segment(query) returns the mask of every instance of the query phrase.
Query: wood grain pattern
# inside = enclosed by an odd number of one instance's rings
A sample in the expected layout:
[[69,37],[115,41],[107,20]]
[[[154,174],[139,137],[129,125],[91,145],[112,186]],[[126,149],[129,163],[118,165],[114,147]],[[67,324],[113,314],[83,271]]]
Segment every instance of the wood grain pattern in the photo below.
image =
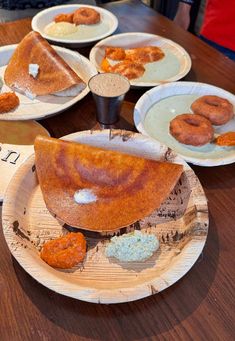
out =
[[[235,164],[211,168],[192,166],[204,188],[208,200],[210,225],[207,241],[204,251],[190,272],[176,284],[159,294],[134,302],[115,305],[96,305],[60,295],[44,287],[27,274],[11,256],[0,228],[0,250],[1,254],[0,273],[1,302],[0,309],[0,336],[2,340],[67,340],[71,341],[104,340],[130,341],[139,340],[221,340],[229,341],[234,339],[235,331],[234,311],[235,307],[234,290],[234,265],[235,177]],[[125,0],[106,4],[103,6],[118,16],[119,22],[118,32],[141,31],[162,35],[179,43],[190,53],[193,62],[191,71],[185,79],[215,85],[233,93],[235,92],[234,78],[235,64],[197,38],[179,28],[174,24],[138,1]],[[48,129],[52,136],[59,137],[74,132],[97,127],[94,103],[89,95],[64,113],[40,122]],[[30,30],[30,20],[22,20],[17,22],[0,25],[0,45],[18,43]],[[118,125],[121,129],[135,130],[133,122],[133,106],[145,90],[131,90],[127,96],[121,119]],[[90,48],[78,49],[83,55],[88,56]]]

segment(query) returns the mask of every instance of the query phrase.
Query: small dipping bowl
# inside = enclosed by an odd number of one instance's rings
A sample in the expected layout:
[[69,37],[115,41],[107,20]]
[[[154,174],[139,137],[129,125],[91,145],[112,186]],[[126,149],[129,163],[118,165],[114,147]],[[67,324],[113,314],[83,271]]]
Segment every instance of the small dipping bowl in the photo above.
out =
[[96,116],[97,120],[100,124],[107,125],[112,125],[116,123],[119,119],[121,108],[125,95],[130,89],[130,84],[129,80],[125,77],[119,74],[115,73],[101,73],[95,75],[89,80],[88,85],[96,104],[97,110]]

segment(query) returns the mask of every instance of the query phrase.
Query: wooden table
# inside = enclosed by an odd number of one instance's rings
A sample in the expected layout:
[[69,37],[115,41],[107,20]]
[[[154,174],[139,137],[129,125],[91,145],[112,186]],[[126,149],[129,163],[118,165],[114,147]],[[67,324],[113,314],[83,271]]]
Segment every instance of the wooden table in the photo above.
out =
[[[235,338],[234,303],[234,263],[235,253],[234,249],[235,209],[235,164],[232,165],[210,168],[192,166],[204,188],[208,199],[210,214],[210,222],[208,239],[202,255],[188,274],[174,285],[161,293],[135,302],[116,305],[99,305],[78,301],[55,293],[39,284],[27,274],[11,256],[1,231],[0,248],[1,259],[0,266],[0,340],[7,340],[146,340],[231,340]],[[117,16],[119,20],[118,32],[136,31],[154,33],[171,39],[183,46],[189,53],[192,59],[192,69],[184,80],[203,82],[215,85],[234,93],[235,64],[197,38],[177,27],[171,22],[140,2],[125,0],[102,5]],[[96,128],[94,102],[89,94],[84,99],[62,114],[40,121],[48,129],[52,136],[59,137],[77,131]],[[0,45],[18,43],[30,30],[30,19],[0,25]],[[119,124],[120,127],[135,131],[133,120],[132,107],[145,90],[130,90],[127,97],[128,105]],[[83,48],[78,51],[88,57],[89,48]]]

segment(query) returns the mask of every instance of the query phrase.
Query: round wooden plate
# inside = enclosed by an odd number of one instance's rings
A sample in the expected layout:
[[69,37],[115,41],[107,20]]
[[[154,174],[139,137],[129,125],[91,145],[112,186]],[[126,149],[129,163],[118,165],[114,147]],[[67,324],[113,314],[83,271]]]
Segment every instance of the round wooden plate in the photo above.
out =
[[128,263],[106,258],[104,251],[111,235],[107,233],[103,234],[88,232],[84,232],[87,240],[88,250],[84,263],[70,270],[54,269],[41,260],[39,253],[44,242],[64,234],[74,229],[68,226],[63,226],[47,211],[37,179],[33,155],[26,161],[15,174],[7,190],[3,206],[2,220],[5,239],[12,254],[26,271],[41,284],[59,293],[81,300],[98,303],[118,303],[136,300],[162,291],[177,281],[189,271],[200,255],[205,244],[208,230],[208,214],[207,201],[198,179],[190,167],[181,159],[164,146],[152,139],[143,135],[125,131],[115,130],[106,130],[102,131],[90,131],[72,134],[63,139],[67,139],[154,159],[165,161],[180,163],[184,165],[184,172],[172,193],[159,209],[144,219],[116,233],[126,233],[134,229],[142,229],[156,234],[160,242],[160,248],[151,258],[144,262],[136,262]]

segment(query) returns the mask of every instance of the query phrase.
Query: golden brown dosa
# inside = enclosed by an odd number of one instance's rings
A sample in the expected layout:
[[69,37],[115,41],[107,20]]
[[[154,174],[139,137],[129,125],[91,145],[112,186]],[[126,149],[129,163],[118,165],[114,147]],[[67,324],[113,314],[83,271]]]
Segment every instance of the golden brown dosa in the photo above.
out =
[[[94,147],[73,142],[60,140],[42,136],[38,136],[35,141],[35,158],[37,174],[44,199],[48,210],[68,225],[94,231],[112,231],[128,225],[152,213],[168,196],[176,184],[183,170],[183,166],[176,164],[151,160],[122,153]],[[91,189],[97,197],[97,201],[87,204],[77,204],[74,199],[74,193],[81,189]]]
[[[56,52],[44,38],[38,33],[33,31],[26,35],[19,44],[13,54],[5,71],[4,78],[6,84],[10,87],[23,92],[27,91],[35,95],[44,95],[53,94],[57,92],[65,90],[73,86],[81,84],[82,90],[84,87],[84,83],[80,78],[60,56]],[[39,64],[39,70],[38,74],[35,78],[29,74],[29,64]]]

